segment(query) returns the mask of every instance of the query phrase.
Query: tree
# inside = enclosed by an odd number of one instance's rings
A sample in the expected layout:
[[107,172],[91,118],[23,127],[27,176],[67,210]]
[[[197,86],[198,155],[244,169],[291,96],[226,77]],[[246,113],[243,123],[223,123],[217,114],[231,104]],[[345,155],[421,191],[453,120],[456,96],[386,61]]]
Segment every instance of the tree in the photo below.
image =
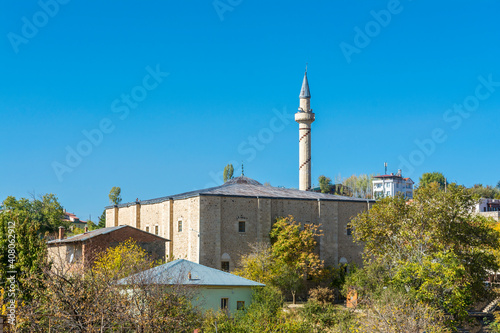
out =
[[373,175],[361,174],[359,176],[355,175],[352,175],[342,181],[343,185],[350,189],[351,193],[351,196],[358,198],[372,198],[372,181]]
[[233,179],[234,168],[232,164],[227,164],[224,169],[223,176],[224,183],[231,179]]
[[119,187],[112,187],[111,191],[110,189],[109,198],[111,203],[115,205],[117,205],[122,201],[121,194],[121,188]]
[[318,179],[318,181],[320,185],[321,193],[330,193],[333,187],[333,186],[332,182],[330,178],[323,175],[320,175]]
[[492,228],[493,221],[473,213],[476,200],[467,188],[456,186],[450,186],[447,192],[441,190],[438,182],[421,187],[415,192],[414,201],[408,205],[404,198],[399,197],[382,199],[368,211],[360,214],[351,221],[354,231],[355,240],[365,243],[365,267],[362,272],[366,273],[371,265],[379,265],[386,272],[388,284],[400,288],[416,299],[452,314],[457,319],[463,319],[469,305],[486,295],[487,291],[483,282],[488,275],[488,271],[494,271],[498,268],[493,251],[500,245],[500,234]]
[[7,211],[20,212],[23,214],[39,227],[39,232],[43,234],[57,232],[60,225],[69,228],[71,222],[63,221],[62,219],[64,212],[63,208],[54,194],[45,194],[37,198],[30,199],[22,198],[18,200],[12,196],[7,197],[2,204],[2,209]]
[[99,221],[97,227],[98,228],[105,228],[106,226],[106,210],[104,210],[102,214],[99,217]]
[[492,199],[498,197],[500,194],[500,189],[498,188],[487,185],[488,186],[484,186],[481,184],[475,184],[471,189],[470,187],[470,191],[479,198],[490,198]]
[[446,180],[445,176],[442,173],[438,172],[433,172],[431,173],[424,173],[420,178],[419,183],[419,187],[425,187],[429,185],[434,182],[438,182],[440,189],[444,189],[445,188]]
[[321,275],[324,264],[316,252],[317,243],[316,238],[322,235],[319,229],[319,225],[311,224],[302,224],[296,221],[291,215],[285,218],[278,218],[274,224],[270,234],[273,255],[277,269],[277,282],[282,288],[291,292],[294,305],[296,292],[301,288],[305,279]]
[[96,254],[96,259],[94,263],[93,270],[98,275],[106,276],[111,279],[120,279],[136,273],[139,271],[151,268],[155,264],[150,260],[146,251],[139,246],[136,242],[131,239],[119,244],[115,247],[109,248],[100,253]]
[[[62,209],[53,195],[44,195],[45,200],[35,200],[31,201],[23,198],[17,201],[14,197],[8,197],[2,206],[3,211],[0,211],[0,280],[3,282],[14,275],[8,272],[16,272],[15,277],[17,289],[17,296],[21,299],[28,300],[32,299],[34,290],[28,286],[27,282],[29,278],[37,278],[42,274],[42,270],[45,264],[47,256],[47,250],[46,241],[42,236],[44,230],[52,230],[53,226],[56,222],[56,215],[60,219],[62,215],[57,215],[58,211],[62,213]],[[44,203],[49,205],[44,207]]]
[[255,243],[250,245],[251,253],[242,255],[240,261],[240,268],[236,269],[233,273],[251,280],[266,284],[273,284],[275,264],[270,246],[266,243]]

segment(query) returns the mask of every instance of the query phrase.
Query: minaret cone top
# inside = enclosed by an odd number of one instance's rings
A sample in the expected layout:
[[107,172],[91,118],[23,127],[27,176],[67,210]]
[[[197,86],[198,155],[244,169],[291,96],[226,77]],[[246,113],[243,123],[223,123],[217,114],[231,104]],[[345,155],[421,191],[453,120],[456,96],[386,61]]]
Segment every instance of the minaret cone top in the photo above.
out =
[[308,82],[307,75],[307,71],[306,69],[304,76],[301,90],[299,98],[303,99],[304,98],[311,98]]

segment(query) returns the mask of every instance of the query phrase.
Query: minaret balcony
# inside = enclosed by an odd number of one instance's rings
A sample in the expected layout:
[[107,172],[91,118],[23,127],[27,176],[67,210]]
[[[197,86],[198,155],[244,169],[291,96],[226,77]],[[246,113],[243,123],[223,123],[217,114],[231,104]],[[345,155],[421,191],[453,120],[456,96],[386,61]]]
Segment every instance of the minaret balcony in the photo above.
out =
[[297,112],[295,115],[295,121],[301,123],[312,123],[315,119],[315,114],[311,112]]

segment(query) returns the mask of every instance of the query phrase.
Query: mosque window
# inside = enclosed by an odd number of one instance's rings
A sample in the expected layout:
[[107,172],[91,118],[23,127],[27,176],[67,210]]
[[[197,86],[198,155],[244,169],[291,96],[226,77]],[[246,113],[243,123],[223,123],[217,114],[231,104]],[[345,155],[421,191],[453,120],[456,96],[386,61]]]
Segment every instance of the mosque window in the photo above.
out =
[[229,261],[222,261],[221,264],[221,270],[224,271],[229,272]]
[[150,228],[149,230],[149,226],[146,226],[146,230],[145,228],[146,232],[149,232]]
[[182,232],[182,220],[179,220],[178,223],[178,232]]
[[158,235],[159,233],[159,226],[157,225],[155,225],[155,234]]

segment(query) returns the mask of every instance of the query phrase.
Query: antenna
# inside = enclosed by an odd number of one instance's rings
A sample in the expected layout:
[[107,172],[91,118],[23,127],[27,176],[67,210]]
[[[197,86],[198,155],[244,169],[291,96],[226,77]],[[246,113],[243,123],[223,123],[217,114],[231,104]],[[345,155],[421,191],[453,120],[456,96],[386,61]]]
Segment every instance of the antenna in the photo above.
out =
[[307,71],[308,63],[306,63],[305,73],[307,73]]
[[244,165],[242,160],[242,176],[244,176]]
[[385,171],[385,175],[387,175],[387,162],[384,162]]

